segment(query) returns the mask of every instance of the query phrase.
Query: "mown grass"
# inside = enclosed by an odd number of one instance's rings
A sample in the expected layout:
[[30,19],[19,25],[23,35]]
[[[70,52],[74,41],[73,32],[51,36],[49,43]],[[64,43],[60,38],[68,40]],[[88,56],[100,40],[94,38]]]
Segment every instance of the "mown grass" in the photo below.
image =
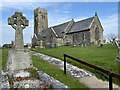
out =
[[[85,85],[81,83],[80,82],[80,81],[67,74],[65,75],[64,75],[62,70],[61,70],[57,67],[52,65],[36,56],[32,56],[33,65],[39,69],[40,70],[41,70],[50,75],[56,79],[60,81],[71,88],[71,89],[76,90],[74,89],[82,88],[82,90],[85,89],[83,90],[88,90],[89,88]],[[2,61],[1,59],[2,63],[2,69],[5,69],[6,65],[7,54],[8,50],[7,48],[2,48],[2,54],[1,52],[2,56]],[[32,76],[34,76],[32,77],[37,76],[36,71],[32,70],[33,69],[29,69],[27,70],[33,73]]]
[[[118,73],[120,73],[119,70],[118,65],[119,67],[119,65],[118,61],[117,63],[115,59],[117,55],[118,51],[116,46],[114,45],[113,45],[107,44],[109,45],[105,45],[101,48],[97,48],[96,46],[88,47],[79,47],[63,46],[55,48],[46,48],[38,49],[34,50],[34,51],[46,54],[60,59],[63,60],[63,55],[64,53],[80,59],[92,64],[97,65],[95,66],[99,66],[105,69],[110,70],[113,72]],[[81,68],[87,69],[88,70],[92,72],[97,75],[98,78],[102,78],[103,80],[107,80],[108,78],[104,75],[103,77],[103,74],[97,71],[86,66],[81,64],[69,59],[67,59],[67,62],[71,63]]]
[[61,70],[57,67],[52,65],[45,61],[36,56],[32,56],[33,64],[34,66],[48,74],[60,81],[71,88],[75,88],[73,89],[78,88],[80,88],[88,90],[87,86],[83,85],[85,84],[80,83],[80,81],[67,74],[64,74],[62,70]]

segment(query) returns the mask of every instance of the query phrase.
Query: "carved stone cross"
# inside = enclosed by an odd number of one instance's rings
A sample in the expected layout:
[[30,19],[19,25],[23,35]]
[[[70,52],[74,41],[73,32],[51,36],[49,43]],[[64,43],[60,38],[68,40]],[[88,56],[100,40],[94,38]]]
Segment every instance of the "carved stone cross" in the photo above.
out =
[[27,28],[25,27],[29,25],[29,21],[26,19],[27,18],[23,16],[21,12],[14,12],[16,13],[9,18],[8,19],[8,25],[11,25],[15,30],[15,49],[24,49],[23,36],[23,29]]

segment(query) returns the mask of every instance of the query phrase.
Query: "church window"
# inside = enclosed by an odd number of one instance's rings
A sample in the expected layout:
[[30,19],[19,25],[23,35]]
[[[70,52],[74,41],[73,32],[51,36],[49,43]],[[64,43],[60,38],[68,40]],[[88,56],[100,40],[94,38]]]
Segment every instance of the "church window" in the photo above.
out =
[[83,41],[85,41],[85,33],[83,31]]
[[100,27],[96,26],[95,31],[95,38],[98,42],[100,36],[99,35],[99,28]]

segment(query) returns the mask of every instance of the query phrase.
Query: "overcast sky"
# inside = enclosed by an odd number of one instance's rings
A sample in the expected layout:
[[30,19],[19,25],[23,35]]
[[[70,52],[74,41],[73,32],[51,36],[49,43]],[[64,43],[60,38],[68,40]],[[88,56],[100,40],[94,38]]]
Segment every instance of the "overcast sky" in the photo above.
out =
[[[105,36],[110,33],[113,33],[118,34],[118,2],[34,2],[31,0],[28,1],[30,2],[14,2],[16,1],[10,2],[8,4],[8,0],[4,0],[6,1],[2,2],[2,5],[0,5],[0,11],[2,15],[2,21],[0,21],[1,24],[2,22],[2,27],[0,23],[0,33],[2,30],[2,37],[0,37],[0,38],[2,41],[1,43],[0,41],[0,45],[7,43],[11,43],[12,39],[13,41],[15,37],[15,30],[10,26],[9,26],[7,21],[8,17],[9,17],[14,14],[15,11],[19,11],[24,13],[23,14],[29,21],[29,26],[24,29],[24,41],[25,43],[29,43],[31,42],[31,38],[34,32],[34,9],[38,7],[45,8],[48,12],[48,22],[49,26],[53,26],[58,24],[66,22],[72,19],[72,18],[76,21],[78,21],[87,18],[92,17],[96,14],[94,13],[97,12],[100,20],[104,29],[104,36]],[[119,0],[115,0],[113,1],[117,1]],[[84,0],[87,1],[89,0]]]

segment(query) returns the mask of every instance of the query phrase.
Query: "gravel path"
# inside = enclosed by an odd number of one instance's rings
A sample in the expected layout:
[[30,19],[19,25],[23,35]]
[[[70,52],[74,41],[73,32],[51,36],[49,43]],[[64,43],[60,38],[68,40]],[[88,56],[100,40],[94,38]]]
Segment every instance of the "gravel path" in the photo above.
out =
[[[109,83],[106,81],[102,81],[101,79],[95,78],[97,77],[93,74],[83,69],[81,69],[71,64],[67,63],[66,62],[67,68],[67,73],[73,76],[74,77],[79,79],[80,81],[81,82],[88,86],[90,88],[95,88],[90,90],[94,90],[96,88],[108,88],[109,87]],[[52,64],[58,67],[62,70],[64,70],[63,66],[64,68],[64,61],[61,60],[47,55],[39,53],[35,53],[34,55],[39,57],[48,62],[51,64]],[[114,90],[119,90],[120,90],[120,88],[118,89],[118,88],[118,86],[114,84],[113,83],[113,87],[116,88],[117,88],[117,89]]]

